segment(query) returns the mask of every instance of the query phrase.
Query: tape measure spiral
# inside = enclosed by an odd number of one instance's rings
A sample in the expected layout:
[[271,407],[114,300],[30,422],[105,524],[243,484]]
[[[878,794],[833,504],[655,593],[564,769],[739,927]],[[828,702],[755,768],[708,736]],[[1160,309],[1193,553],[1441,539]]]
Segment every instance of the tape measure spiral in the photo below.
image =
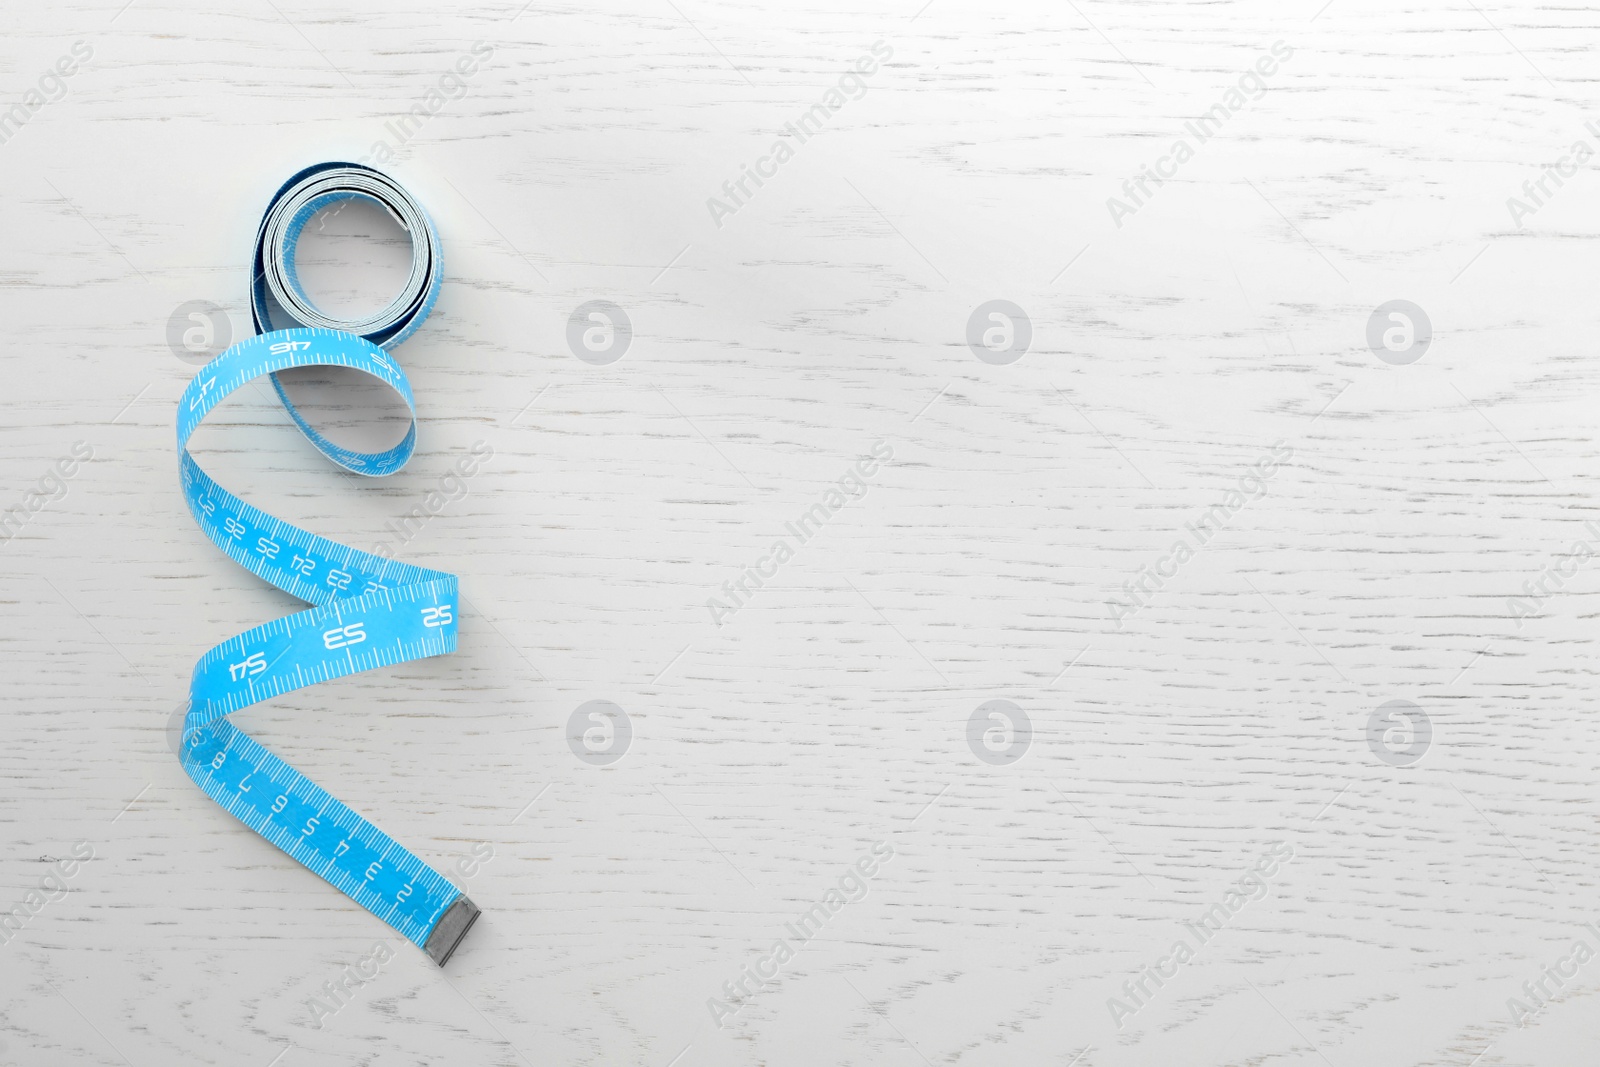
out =
[[[177,446],[183,496],[202,531],[236,563],[313,606],[244,632],[210,649],[195,665],[180,752],[184,769],[202,790],[251,828],[396,929],[443,967],[480,912],[457,887],[369,822],[228,721],[227,715],[274,696],[350,674],[451,652],[456,648],[457,580],[454,575],[377,556],[321,537],[252,507],[216,483],[192,458],[186,445],[197,426],[225,397],[262,375],[270,375],[284,405],[306,437],[330,460],[357,474],[382,477],[408,462],[416,442],[415,404],[409,381],[386,350],[414,332],[434,307],[442,277],[438,237],[424,212],[401,186],[378,171],[353,163],[324,163],[300,171],[277,191],[262,219],[253,259],[252,318],[259,335],[232,346],[195,375],[179,400]],[[302,289],[294,268],[296,242],[306,222],[331,203],[358,198],[374,201],[392,213],[412,238],[412,272],[400,294],[379,313],[360,320],[337,320],[316,309]],[[378,454],[350,451],[325,438],[298,413],[276,375],[285,369],[309,366],[345,366],[380,380],[405,400],[412,425],[399,445]],[[273,304],[299,327],[274,329]]]

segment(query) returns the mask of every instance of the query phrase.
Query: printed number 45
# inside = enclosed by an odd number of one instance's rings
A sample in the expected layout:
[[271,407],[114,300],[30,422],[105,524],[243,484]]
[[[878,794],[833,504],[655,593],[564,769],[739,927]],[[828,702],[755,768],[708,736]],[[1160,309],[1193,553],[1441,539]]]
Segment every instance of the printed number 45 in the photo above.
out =
[[267,664],[263,653],[258,651],[250,655],[246,660],[229,665],[230,680],[236,681],[245,678],[253,677],[265,671]]
[[426,607],[421,610],[422,623],[425,627],[432,628],[441,627],[453,622],[452,604],[443,604],[433,607]]

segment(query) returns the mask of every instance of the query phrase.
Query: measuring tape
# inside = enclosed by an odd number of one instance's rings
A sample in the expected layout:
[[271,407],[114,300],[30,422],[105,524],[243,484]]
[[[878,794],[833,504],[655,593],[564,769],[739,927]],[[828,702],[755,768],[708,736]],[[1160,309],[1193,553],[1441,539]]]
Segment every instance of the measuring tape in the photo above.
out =
[[[185,500],[203,532],[235,562],[313,607],[241,633],[206,652],[194,668],[180,754],[184,768],[199,787],[241,821],[400,932],[443,966],[479,915],[479,909],[443,876],[227,720],[229,714],[274,696],[351,674],[456,650],[457,578],[450,574],[383,558],[322,538],[253,507],[217,484],[190,456],[186,444],[201,421],[223,398],[268,373],[286,408],[308,439],[332,461],[357,474],[381,477],[403,468],[415,448],[416,424],[414,398],[406,375],[384,350],[411,335],[432,309],[442,280],[438,238],[425,214],[402,188],[380,172],[352,163],[326,163],[302,170],[277,190],[257,232],[251,316],[259,334],[228,349],[194,376],[180,399],[177,422],[179,469]],[[306,222],[328,205],[362,197],[388,209],[412,237],[412,271],[402,292],[379,314],[357,321],[334,320],[316,309],[303,292],[294,268],[296,242]],[[366,373],[392,388],[406,403],[412,422],[402,442],[383,453],[360,453],[338,446],[310,426],[289,400],[277,373],[305,366],[343,366]],[[273,329],[272,304],[304,328]]]

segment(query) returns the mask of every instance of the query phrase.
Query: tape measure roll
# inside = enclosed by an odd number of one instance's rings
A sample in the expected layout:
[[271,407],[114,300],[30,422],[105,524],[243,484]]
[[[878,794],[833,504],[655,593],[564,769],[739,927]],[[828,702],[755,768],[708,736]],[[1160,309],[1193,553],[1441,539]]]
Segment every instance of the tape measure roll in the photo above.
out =
[[[428,217],[400,185],[383,173],[360,164],[331,162],[306,167],[285,182],[273,196],[256,235],[251,298],[252,322],[257,334],[273,331],[268,293],[297,326],[327,328],[355,334],[381,347],[390,348],[408,338],[431,312],[442,282],[442,259],[439,239]],[[365,319],[343,320],[329,317],[313,305],[300,284],[295,265],[295,248],[305,225],[322,209],[340,202],[359,199],[370,201],[385,209],[412,238],[412,260],[408,280],[390,304]]]
[[[235,562],[313,607],[246,631],[208,651],[194,667],[180,755],[185,771],[204,791],[241,821],[420,946],[442,967],[478,916],[480,910],[449,881],[365,819],[229,722],[227,715],[271,697],[342,676],[456,650],[457,578],[450,574],[384,558],[312,534],[247,504],[212,480],[191,457],[186,445],[200,421],[230,393],[267,374],[299,427],[327,458],[359,475],[382,476],[400,469],[410,459],[416,440],[415,404],[408,379],[385,349],[412,334],[431,310],[441,283],[437,234],[421,209],[393,179],[357,164],[329,163],[305,169],[279,189],[263,218],[255,249],[251,315],[260,334],[233,346],[196,374],[178,403],[177,444],[183,496],[202,531]],[[358,321],[334,320],[313,307],[293,271],[295,243],[306,222],[325,206],[355,196],[383,204],[410,231],[413,244],[412,275],[399,296],[377,315]],[[375,377],[399,394],[411,414],[411,426],[400,444],[382,453],[360,453],[338,446],[312,428],[290,402],[277,378],[278,371],[307,366],[344,366]],[[306,328],[273,329],[268,294],[282,312]]]

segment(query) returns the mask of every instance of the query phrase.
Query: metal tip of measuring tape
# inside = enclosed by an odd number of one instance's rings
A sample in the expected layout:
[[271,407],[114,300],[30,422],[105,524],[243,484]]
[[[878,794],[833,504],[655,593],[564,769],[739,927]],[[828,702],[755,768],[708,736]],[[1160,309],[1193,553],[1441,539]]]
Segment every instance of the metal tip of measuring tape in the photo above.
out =
[[441,968],[445,965],[481,913],[469,898],[463,895],[454,902],[440,918],[428,937],[425,947],[427,953]]

